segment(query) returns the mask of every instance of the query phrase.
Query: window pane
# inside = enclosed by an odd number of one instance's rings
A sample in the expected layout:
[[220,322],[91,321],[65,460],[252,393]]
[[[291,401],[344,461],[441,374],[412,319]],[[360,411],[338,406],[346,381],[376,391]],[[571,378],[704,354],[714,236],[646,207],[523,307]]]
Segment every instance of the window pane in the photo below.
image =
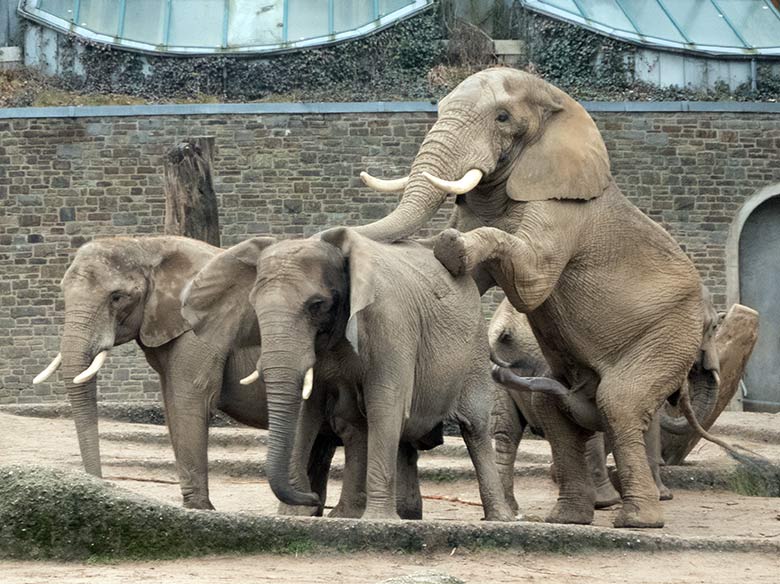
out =
[[634,28],[621,9],[614,0],[580,0],[580,3],[585,11],[585,16],[593,20],[620,30],[635,32]]
[[112,35],[116,35],[118,31],[119,9],[119,0],[80,0],[79,20],[78,24],[87,28],[93,31]]
[[380,0],[379,5],[380,15],[385,15],[397,10],[414,2],[411,0]]
[[284,0],[267,0],[260,2],[253,0],[230,0],[229,9],[228,44],[232,46],[245,46],[275,44],[283,43],[283,32]]
[[289,0],[288,11],[288,40],[292,41],[328,35],[328,2],[325,0]]
[[335,32],[341,32],[355,29],[366,24],[374,19],[373,10],[373,0],[334,0],[334,26]]
[[573,0],[544,0],[543,3],[548,4],[555,7],[563,9],[576,15],[581,15],[581,13],[577,7]]
[[42,0],[40,4],[40,9],[53,15],[72,22],[74,0]]
[[692,42],[698,44],[739,47],[744,46],[725,21],[719,14],[711,3],[692,0],[675,0],[674,2],[666,1],[665,5]]
[[754,47],[780,46],[780,20],[773,14],[774,10],[764,2],[739,0],[718,0],[718,4],[723,10],[742,36]]
[[219,47],[222,43],[222,36],[224,12],[224,0],[172,0],[172,6],[169,39],[169,45],[173,46],[206,47]]
[[628,14],[633,20],[641,33],[650,36],[671,41],[684,43],[685,39],[679,32],[658,3],[654,1],[642,0],[621,0],[621,4]]
[[123,38],[153,44],[162,44],[164,40],[163,35],[165,0],[127,0],[124,25]]

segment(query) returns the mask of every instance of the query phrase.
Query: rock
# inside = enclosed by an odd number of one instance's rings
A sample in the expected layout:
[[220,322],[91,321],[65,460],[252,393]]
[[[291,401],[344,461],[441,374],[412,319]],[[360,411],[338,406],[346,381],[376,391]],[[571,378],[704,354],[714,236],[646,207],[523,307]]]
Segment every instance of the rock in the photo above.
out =
[[394,577],[382,581],[378,584],[466,584],[463,580],[443,573],[435,572],[423,572],[415,574]]

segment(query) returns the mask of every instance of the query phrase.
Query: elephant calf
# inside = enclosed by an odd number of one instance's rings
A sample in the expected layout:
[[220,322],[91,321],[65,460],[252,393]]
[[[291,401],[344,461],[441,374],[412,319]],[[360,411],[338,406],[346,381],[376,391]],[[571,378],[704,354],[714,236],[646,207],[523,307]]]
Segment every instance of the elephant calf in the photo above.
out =
[[[500,383],[494,408],[493,428],[497,462],[506,496],[513,511],[517,512],[518,506],[514,493],[514,466],[517,450],[525,428],[529,426],[538,434],[542,433],[532,401],[533,392],[512,389],[511,379],[507,385]],[[498,307],[490,322],[488,335],[492,361],[500,367],[509,368],[527,378],[548,378],[551,372],[524,314],[519,312],[505,299]],[[620,502],[620,495],[613,486],[606,469],[606,455],[610,449],[605,444],[605,436],[601,431],[589,438],[586,447],[586,461],[596,489],[595,508],[600,509]],[[672,499],[672,493],[661,481],[659,466],[661,462],[659,418],[657,414],[646,435],[646,444],[651,470],[662,500]],[[497,369],[497,381],[508,381],[508,374]]]
[[[365,483],[365,504],[357,500],[350,511],[366,518],[399,518],[396,508],[398,444],[424,442],[443,420],[452,416],[458,421],[476,471],[486,519],[511,521],[514,517],[503,494],[489,434],[491,401],[486,324],[472,316],[480,311],[479,291],[470,276],[452,278],[430,250],[411,242],[392,245],[374,242],[342,227],[304,240],[279,241],[261,236],[241,243],[210,261],[194,280],[185,299],[184,313],[197,332],[211,338],[232,339],[243,325],[239,306],[249,298],[262,339],[262,353],[256,367],[267,388],[269,419],[268,477],[272,490],[282,502],[292,505],[315,505],[319,503],[297,461],[305,460],[316,432],[326,418],[345,443],[345,479]],[[416,455],[403,457],[414,480],[401,482],[405,485],[416,484]]]

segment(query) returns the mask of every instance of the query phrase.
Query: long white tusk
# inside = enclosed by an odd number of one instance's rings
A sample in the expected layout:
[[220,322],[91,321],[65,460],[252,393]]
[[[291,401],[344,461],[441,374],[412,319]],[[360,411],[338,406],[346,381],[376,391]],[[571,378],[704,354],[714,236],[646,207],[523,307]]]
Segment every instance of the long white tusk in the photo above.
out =
[[451,194],[459,195],[469,192],[478,185],[484,174],[479,170],[475,169],[470,169],[463,177],[457,181],[447,181],[439,178],[425,171],[421,173],[426,179],[439,189]]
[[260,376],[259,372],[256,370],[251,373],[251,374],[244,378],[238,382],[242,385],[248,385],[258,380]]
[[311,395],[313,387],[313,368],[309,368],[306,373],[304,377],[302,392],[302,399],[307,400]]
[[715,380],[717,385],[720,386],[721,384],[720,376],[718,372],[717,371],[713,371],[712,373],[713,377]]
[[404,190],[405,187],[409,180],[409,176],[397,179],[387,180],[373,177],[366,172],[361,172],[360,176],[364,183],[370,188],[379,192],[396,192]]
[[105,362],[109,351],[105,350],[99,353],[94,359],[88,368],[74,378],[73,383],[79,384],[84,383],[90,380],[94,377]]
[[47,380],[59,367],[62,361],[62,356],[60,352],[57,355],[47,367],[33,379],[32,384],[39,384]]

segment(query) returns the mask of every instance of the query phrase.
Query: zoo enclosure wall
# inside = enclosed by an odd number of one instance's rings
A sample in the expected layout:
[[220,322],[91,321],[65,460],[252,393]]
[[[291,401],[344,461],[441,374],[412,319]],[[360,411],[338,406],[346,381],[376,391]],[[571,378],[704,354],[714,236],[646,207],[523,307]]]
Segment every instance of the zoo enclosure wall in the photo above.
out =
[[[219,201],[223,245],[229,246],[258,233],[290,238],[309,235],[330,226],[363,224],[383,216],[396,205],[397,196],[370,192],[357,178],[361,169],[386,178],[404,175],[436,113],[433,104],[416,103],[187,105],[0,110],[0,398],[0,404],[65,401],[64,386],[57,378],[33,388],[30,380],[58,353],[64,301],[58,284],[77,247],[97,236],[161,234],[163,225],[162,163],[165,152],[180,139],[196,136],[215,136],[214,180]],[[780,182],[780,105],[753,103],[596,103],[586,104],[602,132],[610,154],[615,178],[628,197],[676,238],[696,264],[720,309],[726,302],[726,244],[730,225],[747,199],[765,186]],[[130,343],[115,350],[100,374],[99,391],[102,400],[157,399],[159,383],[138,349]],[[427,231],[433,233],[444,225],[449,209],[442,209]]]

